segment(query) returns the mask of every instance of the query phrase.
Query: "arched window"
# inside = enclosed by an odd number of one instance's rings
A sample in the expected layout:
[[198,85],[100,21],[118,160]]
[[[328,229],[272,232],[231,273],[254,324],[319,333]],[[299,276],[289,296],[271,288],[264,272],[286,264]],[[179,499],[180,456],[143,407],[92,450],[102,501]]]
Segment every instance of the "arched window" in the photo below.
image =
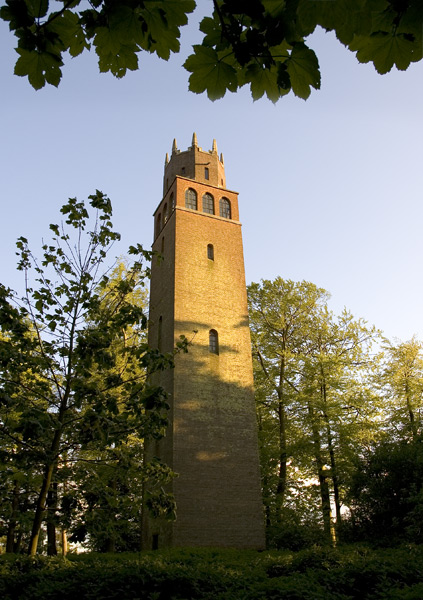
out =
[[208,193],[205,193],[202,198],[202,209],[204,213],[213,214],[214,214],[214,200],[212,195]]
[[164,206],[163,213],[163,224],[165,224],[167,222],[168,218],[168,209],[167,202]]
[[219,354],[218,338],[218,334],[216,330],[213,329],[209,331],[209,352],[215,354]]
[[231,210],[230,201],[226,198],[222,197],[219,202],[220,216],[229,219],[231,219]]
[[159,213],[157,217],[156,224],[156,237],[158,236],[161,230],[161,213]]
[[214,248],[212,244],[208,244],[207,249],[207,258],[211,260],[214,260]]
[[185,206],[190,209],[197,210],[197,195],[196,191],[191,188],[190,188],[186,190],[185,197]]

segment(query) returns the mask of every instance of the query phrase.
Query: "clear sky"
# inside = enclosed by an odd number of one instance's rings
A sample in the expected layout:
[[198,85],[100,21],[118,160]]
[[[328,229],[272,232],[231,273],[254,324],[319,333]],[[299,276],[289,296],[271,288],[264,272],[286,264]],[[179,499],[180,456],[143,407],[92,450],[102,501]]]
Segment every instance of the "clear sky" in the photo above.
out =
[[332,293],[331,308],[339,313],[345,305],[355,315],[380,328],[391,339],[423,338],[423,313],[422,308],[423,204],[422,129],[423,63],[414,64],[406,71],[379,76],[371,65],[362,65],[330,34],[316,33],[312,46],[318,55],[322,73],[322,89],[314,92],[306,102],[290,94],[274,105],[265,98],[254,103],[246,89],[215,102],[188,92],[188,74],[181,66],[190,50],[190,45],[201,40],[195,13],[182,33],[182,52],[167,63],[141,53],[141,69],[119,80],[108,74],[99,75],[94,52],[66,62],[61,86],[34,91],[26,80],[13,75],[15,41],[4,22],[0,22],[0,101],[2,110],[0,147],[1,257],[0,281],[21,292],[23,276],[16,271],[15,242],[19,235],[27,236],[34,249],[48,233],[48,223],[59,221],[59,209],[68,197],[85,198],[98,188],[111,198],[114,208],[114,223],[123,240],[115,252],[121,255],[129,245],[139,241],[150,248],[153,229],[152,214],[161,199],[164,160],[175,136],[181,151],[189,147],[194,130],[203,149],[211,149],[213,137],[224,155],[227,187],[239,192],[247,282],[276,277],[313,282]]

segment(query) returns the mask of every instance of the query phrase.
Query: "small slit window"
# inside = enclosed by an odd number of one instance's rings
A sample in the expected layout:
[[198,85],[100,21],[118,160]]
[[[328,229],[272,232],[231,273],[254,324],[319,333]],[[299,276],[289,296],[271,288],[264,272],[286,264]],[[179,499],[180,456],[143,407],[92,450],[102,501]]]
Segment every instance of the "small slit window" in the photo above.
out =
[[214,200],[212,195],[208,193],[205,193],[202,198],[202,209],[204,213],[213,214],[214,214]]
[[156,237],[158,236],[161,230],[161,213],[159,213],[157,217],[156,224]]
[[161,254],[163,254],[164,253],[165,239],[163,235],[161,242]]
[[219,204],[219,210],[220,216],[229,219],[231,219],[231,206],[229,200],[224,197],[220,199]]
[[186,190],[185,197],[185,207],[193,210],[197,210],[197,193],[191,188],[190,188]]
[[205,167],[205,179],[208,180],[209,180],[209,168],[207,167]]
[[207,258],[211,260],[214,260],[214,248],[212,244],[208,244],[207,249]]
[[218,334],[216,330],[213,329],[209,331],[209,352],[213,354],[219,354],[218,339]]

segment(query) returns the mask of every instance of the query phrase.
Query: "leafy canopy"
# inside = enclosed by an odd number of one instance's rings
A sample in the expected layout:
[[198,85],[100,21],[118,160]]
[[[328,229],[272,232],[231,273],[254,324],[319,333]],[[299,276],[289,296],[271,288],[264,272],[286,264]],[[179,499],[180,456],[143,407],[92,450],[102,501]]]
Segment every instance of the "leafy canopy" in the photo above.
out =
[[[306,39],[320,26],[327,31],[334,31],[339,41],[356,54],[360,62],[372,62],[379,73],[388,73],[394,66],[405,71],[411,63],[423,59],[423,5],[420,0],[339,0],[335,2],[312,0],[213,0],[213,13],[201,20],[200,29],[204,35],[202,44],[193,46],[193,52],[183,65],[190,72],[189,89],[196,93],[205,93],[213,100],[223,97],[227,90],[235,92],[244,85],[249,85],[253,99],[257,100],[265,94],[274,102],[291,91],[300,98],[308,99],[312,88],[320,89],[320,74],[318,58]],[[94,45],[101,73],[109,71],[120,78],[130,70],[138,69],[138,53],[146,51],[166,60],[180,49],[180,30],[196,6],[195,0],[92,0],[88,7],[80,0],[59,0],[53,4],[46,0],[8,0],[0,10],[0,17],[5,20],[18,40],[15,74],[28,77],[30,84],[38,90],[47,83],[58,86],[62,75],[63,55],[68,52],[73,58]]]
[[[109,475],[116,472],[116,464],[127,464],[126,472],[138,470],[138,488],[141,481],[168,478],[168,471],[160,465],[144,464],[139,447],[145,437],[160,438],[167,423],[166,414],[168,407],[164,390],[150,382],[149,375],[173,366],[173,353],[164,355],[148,346],[145,339],[147,317],[142,299],[148,270],[142,265],[153,256],[139,245],[129,247],[130,265],[116,274],[105,262],[115,242],[121,238],[112,225],[112,206],[109,198],[98,190],[89,199],[89,206],[73,197],[60,209],[66,223],[49,225],[53,238],[42,243],[42,258],[37,259],[24,236],[18,239],[18,269],[25,273],[25,296],[20,299],[8,288],[0,284],[0,469],[4,466],[8,474],[7,504],[0,502],[0,520],[18,523],[17,508],[10,510],[13,498],[26,498],[25,511],[33,517],[28,552],[35,554],[50,492],[59,484],[59,493],[73,505],[89,506],[93,510],[84,513],[84,528],[89,532],[91,515],[106,504],[110,515],[121,509],[119,490],[128,498],[134,490]],[[105,489],[92,489],[78,473],[86,473],[86,462],[101,462],[106,468],[108,477],[97,474]],[[67,479],[74,482],[81,481],[81,486],[75,494],[63,493]],[[159,492],[155,503],[166,512],[170,505]],[[62,511],[70,529],[72,509]],[[89,494],[99,499],[95,505],[86,499]],[[183,338],[177,345],[179,350],[187,349]],[[26,472],[31,473],[31,480],[24,482]],[[19,500],[20,512],[24,509]]]

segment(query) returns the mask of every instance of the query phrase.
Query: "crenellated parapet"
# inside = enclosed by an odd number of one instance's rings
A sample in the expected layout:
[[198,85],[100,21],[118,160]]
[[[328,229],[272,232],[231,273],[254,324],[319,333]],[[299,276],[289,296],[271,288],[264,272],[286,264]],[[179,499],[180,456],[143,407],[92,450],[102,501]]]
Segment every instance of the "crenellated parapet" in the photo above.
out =
[[226,183],[225,172],[223,160],[223,155],[218,155],[216,140],[213,140],[211,151],[204,151],[198,144],[196,132],[192,138],[192,144],[187,150],[183,151],[178,149],[176,139],[174,139],[170,159],[168,154],[166,154],[164,174],[163,195],[165,195],[167,191],[172,184],[176,176],[180,176],[217,187],[226,188]]

